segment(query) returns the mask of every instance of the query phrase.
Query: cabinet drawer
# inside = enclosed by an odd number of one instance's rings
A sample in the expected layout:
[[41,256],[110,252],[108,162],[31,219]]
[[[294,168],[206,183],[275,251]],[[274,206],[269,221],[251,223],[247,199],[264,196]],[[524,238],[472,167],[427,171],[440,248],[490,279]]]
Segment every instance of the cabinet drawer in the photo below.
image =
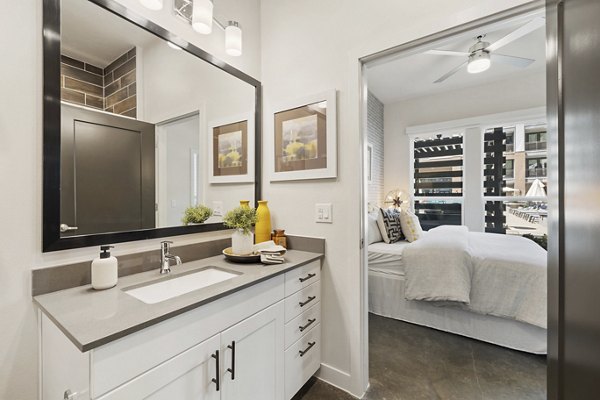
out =
[[98,397],[201,342],[282,299],[284,292],[284,276],[278,276],[187,312],[93,350],[91,361],[91,388],[92,398]]
[[320,281],[318,281],[291,295],[285,299],[285,321],[286,323],[295,318],[301,313],[320,301],[321,296],[320,291]]
[[321,327],[319,323],[311,329],[306,335],[291,346],[285,352],[285,399],[291,399],[297,392],[320,367],[321,359]]
[[309,285],[319,280],[320,280],[320,260],[317,260],[288,272],[285,275],[285,295],[288,296]]
[[288,322],[285,326],[285,347],[286,349],[295,342],[310,331],[310,329],[317,325],[321,322],[321,303],[319,302],[312,306],[307,310],[302,312],[299,316]]

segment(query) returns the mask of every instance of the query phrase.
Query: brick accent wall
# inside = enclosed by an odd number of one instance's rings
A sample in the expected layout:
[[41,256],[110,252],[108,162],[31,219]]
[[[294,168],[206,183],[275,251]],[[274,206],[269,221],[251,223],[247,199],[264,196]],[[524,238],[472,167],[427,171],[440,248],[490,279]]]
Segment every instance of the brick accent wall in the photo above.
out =
[[368,201],[374,205],[382,206],[385,194],[384,191],[384,105],[369,91],[367,104],[368,110],[367,126],[368,136],[368,143],[373,146],[372,161],[372,181],[368,186]]
[[68,102],[135,118],[137,114],[136,57],[136,49],[134,48],[119,57],[106,67],[102,68],[80,61],[64,55],[61,56],[61,100]]

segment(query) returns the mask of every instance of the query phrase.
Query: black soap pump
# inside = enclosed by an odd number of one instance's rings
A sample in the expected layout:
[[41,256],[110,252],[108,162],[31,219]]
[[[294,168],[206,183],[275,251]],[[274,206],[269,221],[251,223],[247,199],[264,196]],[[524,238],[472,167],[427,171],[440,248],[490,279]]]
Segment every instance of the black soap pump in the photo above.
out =
[[94,289],[99,290],[107,289],[116,286],[118,279],[118,261],[116,257],[110,255],[110,249],[115,246],[105,245],[100,247],[101,251],[100,255],[92,261],[91,268],[91,284]]

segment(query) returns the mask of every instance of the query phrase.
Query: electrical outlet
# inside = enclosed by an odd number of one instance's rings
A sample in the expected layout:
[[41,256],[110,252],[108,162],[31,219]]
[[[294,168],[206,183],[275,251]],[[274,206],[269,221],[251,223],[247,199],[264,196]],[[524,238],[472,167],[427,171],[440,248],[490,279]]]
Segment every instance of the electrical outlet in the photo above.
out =
[[320,223],[333,223],[332,212],[332,203],[317,203],[315,206],[315,222]]
[[223,202],[221,201],[213,201],[212,204],[213,212],[213,216],[223,216]]

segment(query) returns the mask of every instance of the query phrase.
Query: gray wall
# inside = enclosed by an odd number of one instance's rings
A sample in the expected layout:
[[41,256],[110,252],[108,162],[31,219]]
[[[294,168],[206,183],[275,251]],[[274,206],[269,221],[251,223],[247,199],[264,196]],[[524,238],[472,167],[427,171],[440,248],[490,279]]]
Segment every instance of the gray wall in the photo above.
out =
[[376,98],[370,91],[368,94],[368,116],[367,121],[368,139],[368,143],[373,146],[372,182],[368,187],[368,202],[377,205],[382,205],[385,193],[384,192],[384,104]]

